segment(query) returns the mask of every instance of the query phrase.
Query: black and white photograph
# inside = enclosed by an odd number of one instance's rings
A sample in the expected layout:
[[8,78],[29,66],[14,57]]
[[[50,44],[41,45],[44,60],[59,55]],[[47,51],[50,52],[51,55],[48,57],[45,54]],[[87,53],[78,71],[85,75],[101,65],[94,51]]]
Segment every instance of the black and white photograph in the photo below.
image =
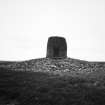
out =
[[0,105],[105,105],[105,0],[0,0]]

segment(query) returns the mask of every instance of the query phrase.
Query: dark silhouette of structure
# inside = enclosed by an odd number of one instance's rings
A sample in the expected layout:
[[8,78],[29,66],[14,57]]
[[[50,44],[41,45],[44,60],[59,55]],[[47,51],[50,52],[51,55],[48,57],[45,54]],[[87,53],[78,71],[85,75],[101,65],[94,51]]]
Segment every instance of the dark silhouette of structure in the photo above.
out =
[[48,38],[47,49],[47,53],[46,57],[49,58],[59,59],[60,58],[66,58],[67,56],[67,46],[65,38],[56,36],[52,36],[54,37],[50,37]]

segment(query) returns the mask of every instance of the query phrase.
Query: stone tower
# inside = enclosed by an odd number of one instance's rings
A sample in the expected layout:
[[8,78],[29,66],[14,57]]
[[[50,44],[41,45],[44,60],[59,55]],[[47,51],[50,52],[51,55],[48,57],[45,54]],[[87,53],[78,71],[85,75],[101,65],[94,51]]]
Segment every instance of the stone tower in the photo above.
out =
[[54,37],[50,37],[48,38],[47,49],[47,53],[46,57],[49,58],[59,59],[60,58],[66,58],[67,56],[67,46],[65,38],[56,36],[52,36]]

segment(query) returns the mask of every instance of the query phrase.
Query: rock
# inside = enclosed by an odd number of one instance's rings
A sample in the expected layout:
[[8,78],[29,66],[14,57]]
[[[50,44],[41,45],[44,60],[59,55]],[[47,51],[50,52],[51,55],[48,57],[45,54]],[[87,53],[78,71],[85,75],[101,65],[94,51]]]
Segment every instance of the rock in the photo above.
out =
[[47,47],[47,53],[46,57],[49,58],[56,58],[54,59],[62,58],[66,58],[67,56],[67,46],[65,38],[56,36],[57,37],[49,37]]

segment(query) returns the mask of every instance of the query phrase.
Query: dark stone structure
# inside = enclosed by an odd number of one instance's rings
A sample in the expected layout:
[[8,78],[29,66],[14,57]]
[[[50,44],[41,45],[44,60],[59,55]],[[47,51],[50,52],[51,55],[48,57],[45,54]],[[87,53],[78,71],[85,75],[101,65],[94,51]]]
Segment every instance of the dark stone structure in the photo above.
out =
[[56,36],[52,37],[49,37],[47,45],[47,53],[46,57],[49,58],[59,59],[60,58],[66,58],[67,56],[67,46],[65,38]]

